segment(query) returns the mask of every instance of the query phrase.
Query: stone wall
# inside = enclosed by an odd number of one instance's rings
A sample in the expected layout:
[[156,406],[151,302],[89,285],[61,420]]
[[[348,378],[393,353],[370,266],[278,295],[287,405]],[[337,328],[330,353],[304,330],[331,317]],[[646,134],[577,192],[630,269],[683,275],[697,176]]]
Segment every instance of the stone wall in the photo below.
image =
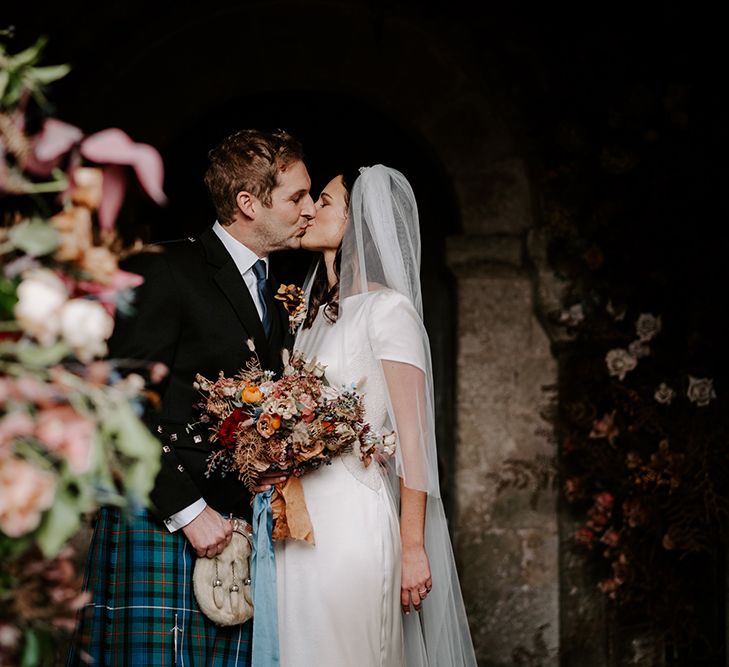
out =
[[[509,161],[484,173],[484,185],[467,216],[470,234],[449,239],[448,260],[457,280],[458,314],[457,386],[456,390],[457,454],[455,493],[457,511],[456,547],[461,569],[461,580],[480,666],[503,667],[516,664],[557,665],[559,638],[558,538],[555,498],[551,492],[543,494],[535,510],[530,506],[530,492],[507,489],[497,496],[495,474],[509,458],[533,459],[538,454],[553,455],[552,449],[538,429],[546,427],[539,414],[547,399],[542,387],[555,382],[556,369],[548,339],[535,314],[534,277],[524,261],[524,237],[529,225],[529,195],[519,161]],[[480,230],[477,224],[478,214],[483,215]]]

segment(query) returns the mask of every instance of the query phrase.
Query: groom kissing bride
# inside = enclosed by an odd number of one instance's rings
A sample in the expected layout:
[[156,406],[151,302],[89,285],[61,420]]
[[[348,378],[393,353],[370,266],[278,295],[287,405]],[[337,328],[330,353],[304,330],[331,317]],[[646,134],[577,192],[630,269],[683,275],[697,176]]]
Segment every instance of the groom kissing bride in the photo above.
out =
[[[215,558],[232,539],[231,515],[251,521],[251,495],[236,476],[205,475],[211,448],[207,427],[185,428],[196,421],[194,377],[234,376],[254,354],[244,342],[252,338],[262,366],[280,374],[282,348],[295,349],[324,363],[330,383],[348,385],[366,378],[363,390],[367,421],[378,429],[393,429],[399,437],[395,455],[366,468],[356,455],[344,455],[301,479],[317,542],[276,542],[276,583],[278,594],[278,657],[270,663],[290,667],[450,666],[476,665],[439,491],[434,423],[432,372],[428,340],[423,324],[419,274],[420,234],[415,197],[404,175],[381,165],[333,175],[315,203],[310,195],[311,183],[299,142],[283,131],[243,130],[232,135],[210,152],[205,182],[219,220],[197,238],[161,244],[129,259],[126,269],[143,275],[131,317],[119,317],[109,346],[112,359],[163,362],[169,370],[161,389],[161,406],[151,425],[162,443],[161,467],[151,494],[152,507],[130,517],[113,508],[103,508],[97,518],[87,561],[85,586],[92,601],[81,611],[74,644],[66,664],[240,666],[252,664],[252,622],[221,628],[198,609],[191,580],[195,558]],[[269,273],[269,253],[298,247],[320,253],[307,281],[308,311],[294,340],[283,304],[273,297],[277,288]],[[262,492],[286,478],[263,476],[254,491]]]

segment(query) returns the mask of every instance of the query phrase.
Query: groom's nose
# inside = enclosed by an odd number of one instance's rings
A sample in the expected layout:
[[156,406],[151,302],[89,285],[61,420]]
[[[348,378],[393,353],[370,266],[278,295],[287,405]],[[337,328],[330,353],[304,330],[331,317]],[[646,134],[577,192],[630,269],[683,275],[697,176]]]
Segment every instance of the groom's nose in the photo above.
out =
[[316,215],[316,209],[311,195],[307,194],[306,199],[303,206],[301,211],[301,215],[309,221],[314,219]]

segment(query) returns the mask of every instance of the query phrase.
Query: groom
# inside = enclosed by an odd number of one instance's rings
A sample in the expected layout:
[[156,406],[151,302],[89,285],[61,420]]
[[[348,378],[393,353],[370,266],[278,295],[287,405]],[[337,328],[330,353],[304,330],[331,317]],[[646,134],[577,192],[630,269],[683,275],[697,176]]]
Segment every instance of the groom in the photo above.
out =
[[[206,460],[210,452],[207,424],[185,427],[197,421],[193,407],[198,397],[193,385],[196,373],[215,379],[220,371],[231,377],[252,357],[245,340],[252,338],[262,366],[280,372],[282,347],[289,345],[288,319],[268,274],[268,256],[272,251],[297,248],[316,213],[300,143],[286,133],[245,130],[230,136],[209,153],[210,163],[204,179],[219,220],[197,238],[161,244],[160,251],[135,255],[124,268],[143,275],[145,282],[137,291],[134,316],[119,319],[109,345],[111,358],[164,362],[170,370],[161,389],[161,409],[153,426],[162,442],[161,467],[151,494],[153,512],[143,511],[128,523],[116,509],[102,509],[96,525],[87,563],[86,587],[92,594],[92,603],[84,609],[77,632],[81,648],[101,664],[133,664],[248,665],[250,658],[250,623],[230,628],[217,627],[199,611],[192,595],[192,552],[199,557],[215,557],[231,540],[230,514],[250,518],[250,495],[235,475],[206,477]],[[75,651],[69,658],[68,665],[81,664]],[[260,490],[280,478],[262,479]]]

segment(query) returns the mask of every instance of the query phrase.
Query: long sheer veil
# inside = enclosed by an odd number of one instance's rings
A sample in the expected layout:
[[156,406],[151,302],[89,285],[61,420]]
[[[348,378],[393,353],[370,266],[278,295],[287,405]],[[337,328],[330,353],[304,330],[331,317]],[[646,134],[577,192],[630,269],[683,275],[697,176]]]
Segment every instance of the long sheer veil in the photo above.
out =
[[339,306],[341,316],[345,313],[348,297],[374,291],[390,290],[395,292],[398,320],[407,322],[408,326],[392,331],[388,345],[401,350],[404,363],[397,363],[397,382],[391,376],[386,384],[390,425],[398,434],[399,441],[395,456],[390,461],[388,478],[395,503],[399,501],[400,478],[408,488],[427,492],[425,543],[432,573],[433,587],[420,612],[404,616],[407,667],[475,666],[476,662],[465,612],[439,486],[435,429],[433,377],[429,343],[423,320],[420,274],[420,231],[417,206],[412,188],[401,172],[381,165],[361,169],[350,193],[349,219],[342,245]]

